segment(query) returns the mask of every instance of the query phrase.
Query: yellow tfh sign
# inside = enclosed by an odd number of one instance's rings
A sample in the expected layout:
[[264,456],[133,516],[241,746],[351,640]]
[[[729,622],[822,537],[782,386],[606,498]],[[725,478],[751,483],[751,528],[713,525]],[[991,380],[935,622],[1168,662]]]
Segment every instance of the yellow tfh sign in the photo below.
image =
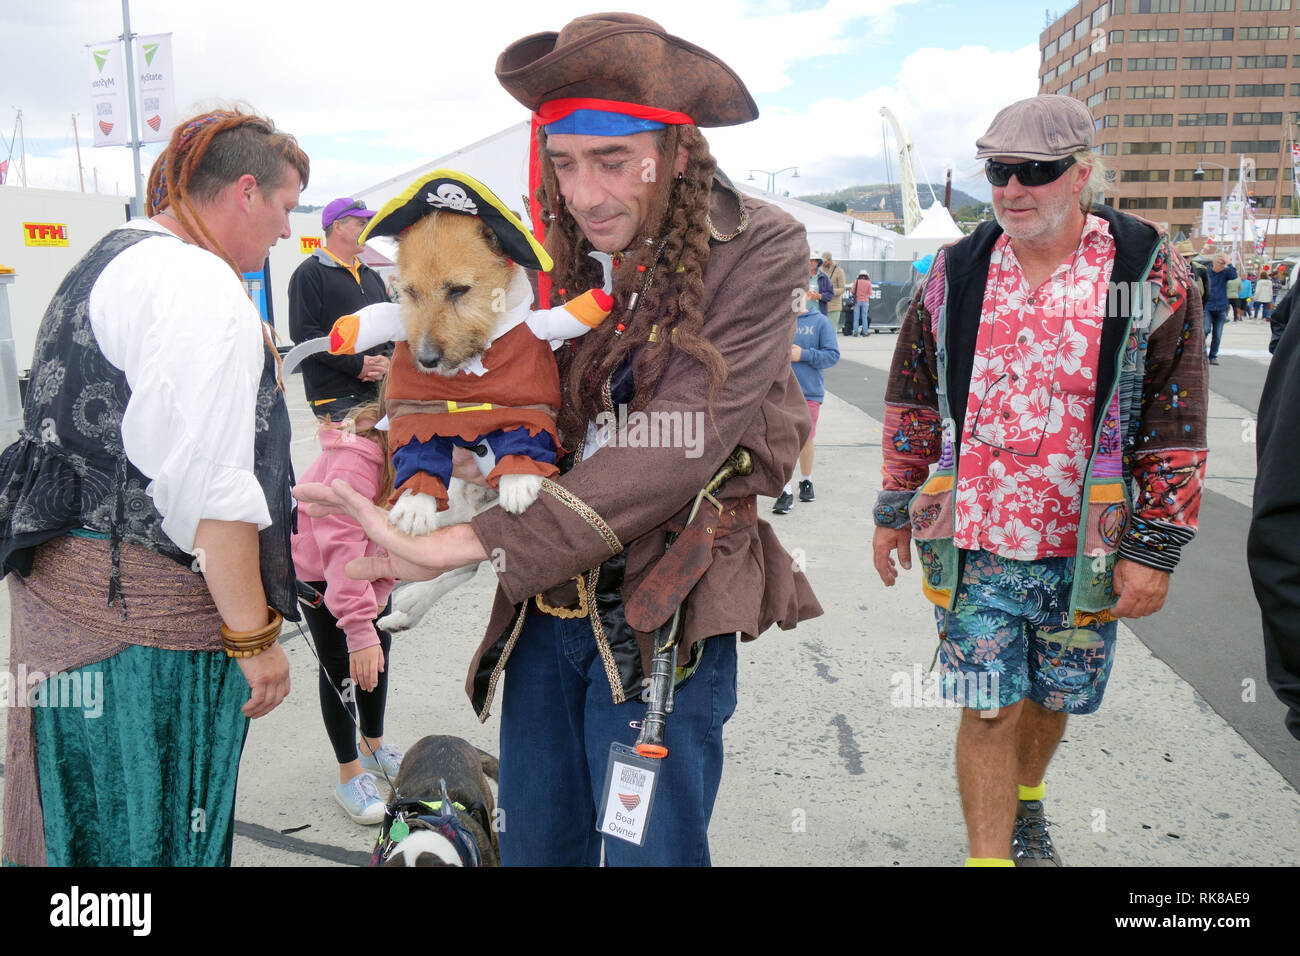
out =
[[322,237],[306,236],[302,236],[300,240],[301,253],[305,255],[310,253],[317,249],[322,247],[323,241]]
[[67,225],[62,223],[47,223],[25,222],[23,224],[25,246],[69,246]]

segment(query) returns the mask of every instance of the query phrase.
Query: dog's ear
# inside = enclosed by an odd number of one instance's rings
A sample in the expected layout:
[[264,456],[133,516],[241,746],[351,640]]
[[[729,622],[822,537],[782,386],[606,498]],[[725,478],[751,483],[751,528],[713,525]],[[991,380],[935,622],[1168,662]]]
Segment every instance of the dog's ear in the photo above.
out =
[[500,240],[494,231],[490,228],[481,220],[478,221],[480,234],[483,240],[493,252],[494,254],[503,259],[509,259]]

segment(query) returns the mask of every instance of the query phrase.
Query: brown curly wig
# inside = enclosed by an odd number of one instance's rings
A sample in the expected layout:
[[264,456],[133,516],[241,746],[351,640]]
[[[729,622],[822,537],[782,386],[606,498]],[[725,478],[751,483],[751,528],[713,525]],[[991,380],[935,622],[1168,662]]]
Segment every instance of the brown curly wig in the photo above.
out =
[[[728,371],[719,351],[700,335],[705,316],[702,308],[703,272],[710,253],[709,203],[716,163],[701,132],[695,126],[667,126],[660,135],[661,159],[675,157],[681,145],[689,156],[683,176],[660,181],[645,222],[649,224],[642,242],[614,274],[615,309],[607,320],[557,353],[566,397],[558,419],[561,438],[570,448],[586,432],[586,424],[604,409],[603,389],[608,378],[630,357],[634,364],[635,393],[630,410],[644,409],[652,399],[671,359],[679,350],[702,364],[710,375],[709,402],[725,380]],[[567,215],[552,165],[545,151],[546,133],[538,130],[541,177],[537,197],[543,211],[554,216],[544,242],[555,264],[551,281],[553,305],[600,285],[601,266],[587,255],[593,248],[571,215]],[[641,297],[634,314],[628,315],[627,309],[633,291]],[[642,294],[648,276],[649,288]]]

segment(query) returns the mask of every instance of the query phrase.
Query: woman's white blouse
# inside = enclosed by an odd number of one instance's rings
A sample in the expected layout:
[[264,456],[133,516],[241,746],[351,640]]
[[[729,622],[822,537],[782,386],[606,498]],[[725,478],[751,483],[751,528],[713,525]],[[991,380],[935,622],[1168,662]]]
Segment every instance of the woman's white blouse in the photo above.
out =
[[265,358],[262,322],[241,281],[221,258],[183,241],[158,224],[136,219],[122,228],[146,229],[160,234],[129,246],[102,271],[89,297],[90,324],[103,356],[125,374],[131,393],[121,425],[126,458],[152,481],[146,489],[163,518],[162,530],[181,549],[191,553],[200,519],[250,522],[262,530],[272,524],[267,502],[253,471],[257,392]]

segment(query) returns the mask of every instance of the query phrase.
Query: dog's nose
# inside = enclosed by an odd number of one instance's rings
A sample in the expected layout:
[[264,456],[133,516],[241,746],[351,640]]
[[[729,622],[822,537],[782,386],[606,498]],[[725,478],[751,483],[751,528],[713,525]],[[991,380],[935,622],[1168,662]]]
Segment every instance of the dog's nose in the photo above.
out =
[[413,356],[417,365],[421,371],[429,372],[434,370],[438,365],[442,357],[441,351],[430,342],[422,342],[415,350]]

